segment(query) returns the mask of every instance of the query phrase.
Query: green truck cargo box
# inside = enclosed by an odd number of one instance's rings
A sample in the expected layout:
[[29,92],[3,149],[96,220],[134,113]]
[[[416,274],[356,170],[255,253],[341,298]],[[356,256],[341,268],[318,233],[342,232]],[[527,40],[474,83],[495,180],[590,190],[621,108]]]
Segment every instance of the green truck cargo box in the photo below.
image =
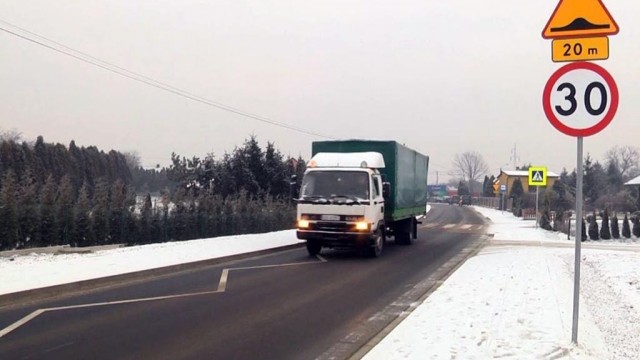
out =
[[396,221],[425,213],[428,193],[427,188],[427,181],[429,157],[419,153],[395,141],[353,140],[340,140],[336,141],[317,141],[312,143],[312,156],[320,152],[337,153],[370,152],[377,152],[382,154],[385,162],[385,168],[380,170],[384,180],[392,185],[389,198],[385,205],[385,220],[390,221]]

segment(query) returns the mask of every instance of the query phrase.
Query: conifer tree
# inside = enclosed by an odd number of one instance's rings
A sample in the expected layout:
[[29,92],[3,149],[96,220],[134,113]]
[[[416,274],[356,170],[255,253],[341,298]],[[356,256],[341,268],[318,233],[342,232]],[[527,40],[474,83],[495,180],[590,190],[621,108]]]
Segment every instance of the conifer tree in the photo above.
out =
[[93,200],[92,218],[93,222],[93,229],[97,245],[110,243],[109,217],[109,187],[105,178],[102,178],[97,181],[94,193]]
[[611,234],[613,239],[619,239],[620,237],[620,232],[617,215],[614,211],[614,213],[611,219]]
[[519,217],[522,216],[522,211],[524,190],[520,179],[516,178],[513,183],[512,187],[510,191],[509,197],[513,199],[513,206],[512,211],[514,215]]
[[126,226],[126,205],[127,191],[125,183],[120,178],[112,184],[110,194],[110,203],[109,226],[112,242],[118,244],[125,243],[127,235]]
[[637,215],[636,215],[632,217],[632,221],[633,225],[632,229],[632,233],[636,238],[640,238],[640,217]]
[[599,240],[599,228],[597,222],[596,214],[594,209],[593,215],[590,220],[589,231],[589,238],[592,240]]
[[177,189],[173,196],[174,209],[171,212],[169,219],[171,224],[169,238],[175,240],[186,240],[187,227],[188,227],[186,199],[186,189]]
[[20,228],[20,237],[18,247],[22,248],[31,246],[39,231],[38,206],[38,190],[39,186],[32,174],[30,170],[27,170],[23,176],[22,185],[19,191],[20,192],[18,201],[20,202],[18,209],[18,220]]
[[628,217],[626,213],[625,212],[625,216],[623,220],[622,235],[624,238],[629,239],[631,236],[631,230]]
[[586,241],[587,239],[587,234],[585,222],[586,222],[584,218],[583,217],[581,224],[581,241]]
[[36,246],[43,246],[58,245],[58,238],[57,240],[58,230],[57,223],[55,217],[56,211],[55,207],[56,203],[56,193],[57,195],[56,184],[53,175],[50,174],[47,178],[42,188],[40,196],[40,213],[39,211],[40,225],[39,238]]
[[140,215],[140,225],[139,238],[137,242],[145,244],[151,242],[152,235],[152,204],[151,197],[148,192],[144,197]]
[[290,175],[287,171],[286,163],[284,163],[282,154],[275,148],[273,143],[269,142],[265,151],[264,160],[264,168],[266,180],[264,189],[268,191],[271,196],[276,197],[288,197],[289,191],[289,184],[288,184]]
[[602,225],[600,231],[600,238],[604,240],[610,240],[611,238],[611,234],[609,224],[609,218],[608,209],[605,208],[602,218]]
[[11,170],[6,172],[2,180],[2,188],[0,194],[0,249],[13,249],[19,244],[19,234],[18,211],[16,200],[17,193],[17,189],[15,173]]
[[88,184],[84,182],[79,191],[78,199],[74,211],[74,225],[71,232],[72,246],[77,246],[81,247],[94,245],[94,238],[91,219],[90,216],[91,206],[89,196]]
[[73,209],[75,202],[75,198],[73,184],[69,175],[64,175],[61,180],[58,191],[58,196],[56,202],[56,207],[57,211],[56,216],[60,225],[58,228],[59,232],[58,241],[61,244],[70,244],[71,233],[74,222]]

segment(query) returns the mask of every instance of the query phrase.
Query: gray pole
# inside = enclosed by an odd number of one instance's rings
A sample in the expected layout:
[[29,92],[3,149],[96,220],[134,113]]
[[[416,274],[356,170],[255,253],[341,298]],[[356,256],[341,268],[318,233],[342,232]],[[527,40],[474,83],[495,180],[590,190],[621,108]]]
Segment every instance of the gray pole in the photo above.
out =
[[536,186],[536,230],[538,227],[538,189],[540,189],[540,186]]
[[583,213],[582,215],[583,191],[583,137],[577,137],[577,175],[576,198],[576,225],[575,248],[574,282],[573,316],[572,331],[572,342],[577,345],[578,331],[579,305],[580,270],[581,251],[582,229]]

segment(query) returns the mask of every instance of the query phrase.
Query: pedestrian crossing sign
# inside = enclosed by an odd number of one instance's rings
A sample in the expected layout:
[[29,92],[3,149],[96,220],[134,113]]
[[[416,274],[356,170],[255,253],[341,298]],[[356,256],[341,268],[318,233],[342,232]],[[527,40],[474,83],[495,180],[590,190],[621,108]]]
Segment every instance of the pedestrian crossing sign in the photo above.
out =
[[547,167],[529,167],[529,173],[528,179],[529,177],[528,186],[547,186]]

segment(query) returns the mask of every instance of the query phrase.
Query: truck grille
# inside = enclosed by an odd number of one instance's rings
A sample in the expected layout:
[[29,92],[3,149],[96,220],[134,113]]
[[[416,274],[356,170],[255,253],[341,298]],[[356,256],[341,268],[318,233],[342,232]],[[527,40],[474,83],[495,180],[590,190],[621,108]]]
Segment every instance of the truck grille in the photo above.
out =
[[326,231],[345,232],[354,230],[354,225],[346,223],[338,222],[318,222],[311,225],[311,230]]

